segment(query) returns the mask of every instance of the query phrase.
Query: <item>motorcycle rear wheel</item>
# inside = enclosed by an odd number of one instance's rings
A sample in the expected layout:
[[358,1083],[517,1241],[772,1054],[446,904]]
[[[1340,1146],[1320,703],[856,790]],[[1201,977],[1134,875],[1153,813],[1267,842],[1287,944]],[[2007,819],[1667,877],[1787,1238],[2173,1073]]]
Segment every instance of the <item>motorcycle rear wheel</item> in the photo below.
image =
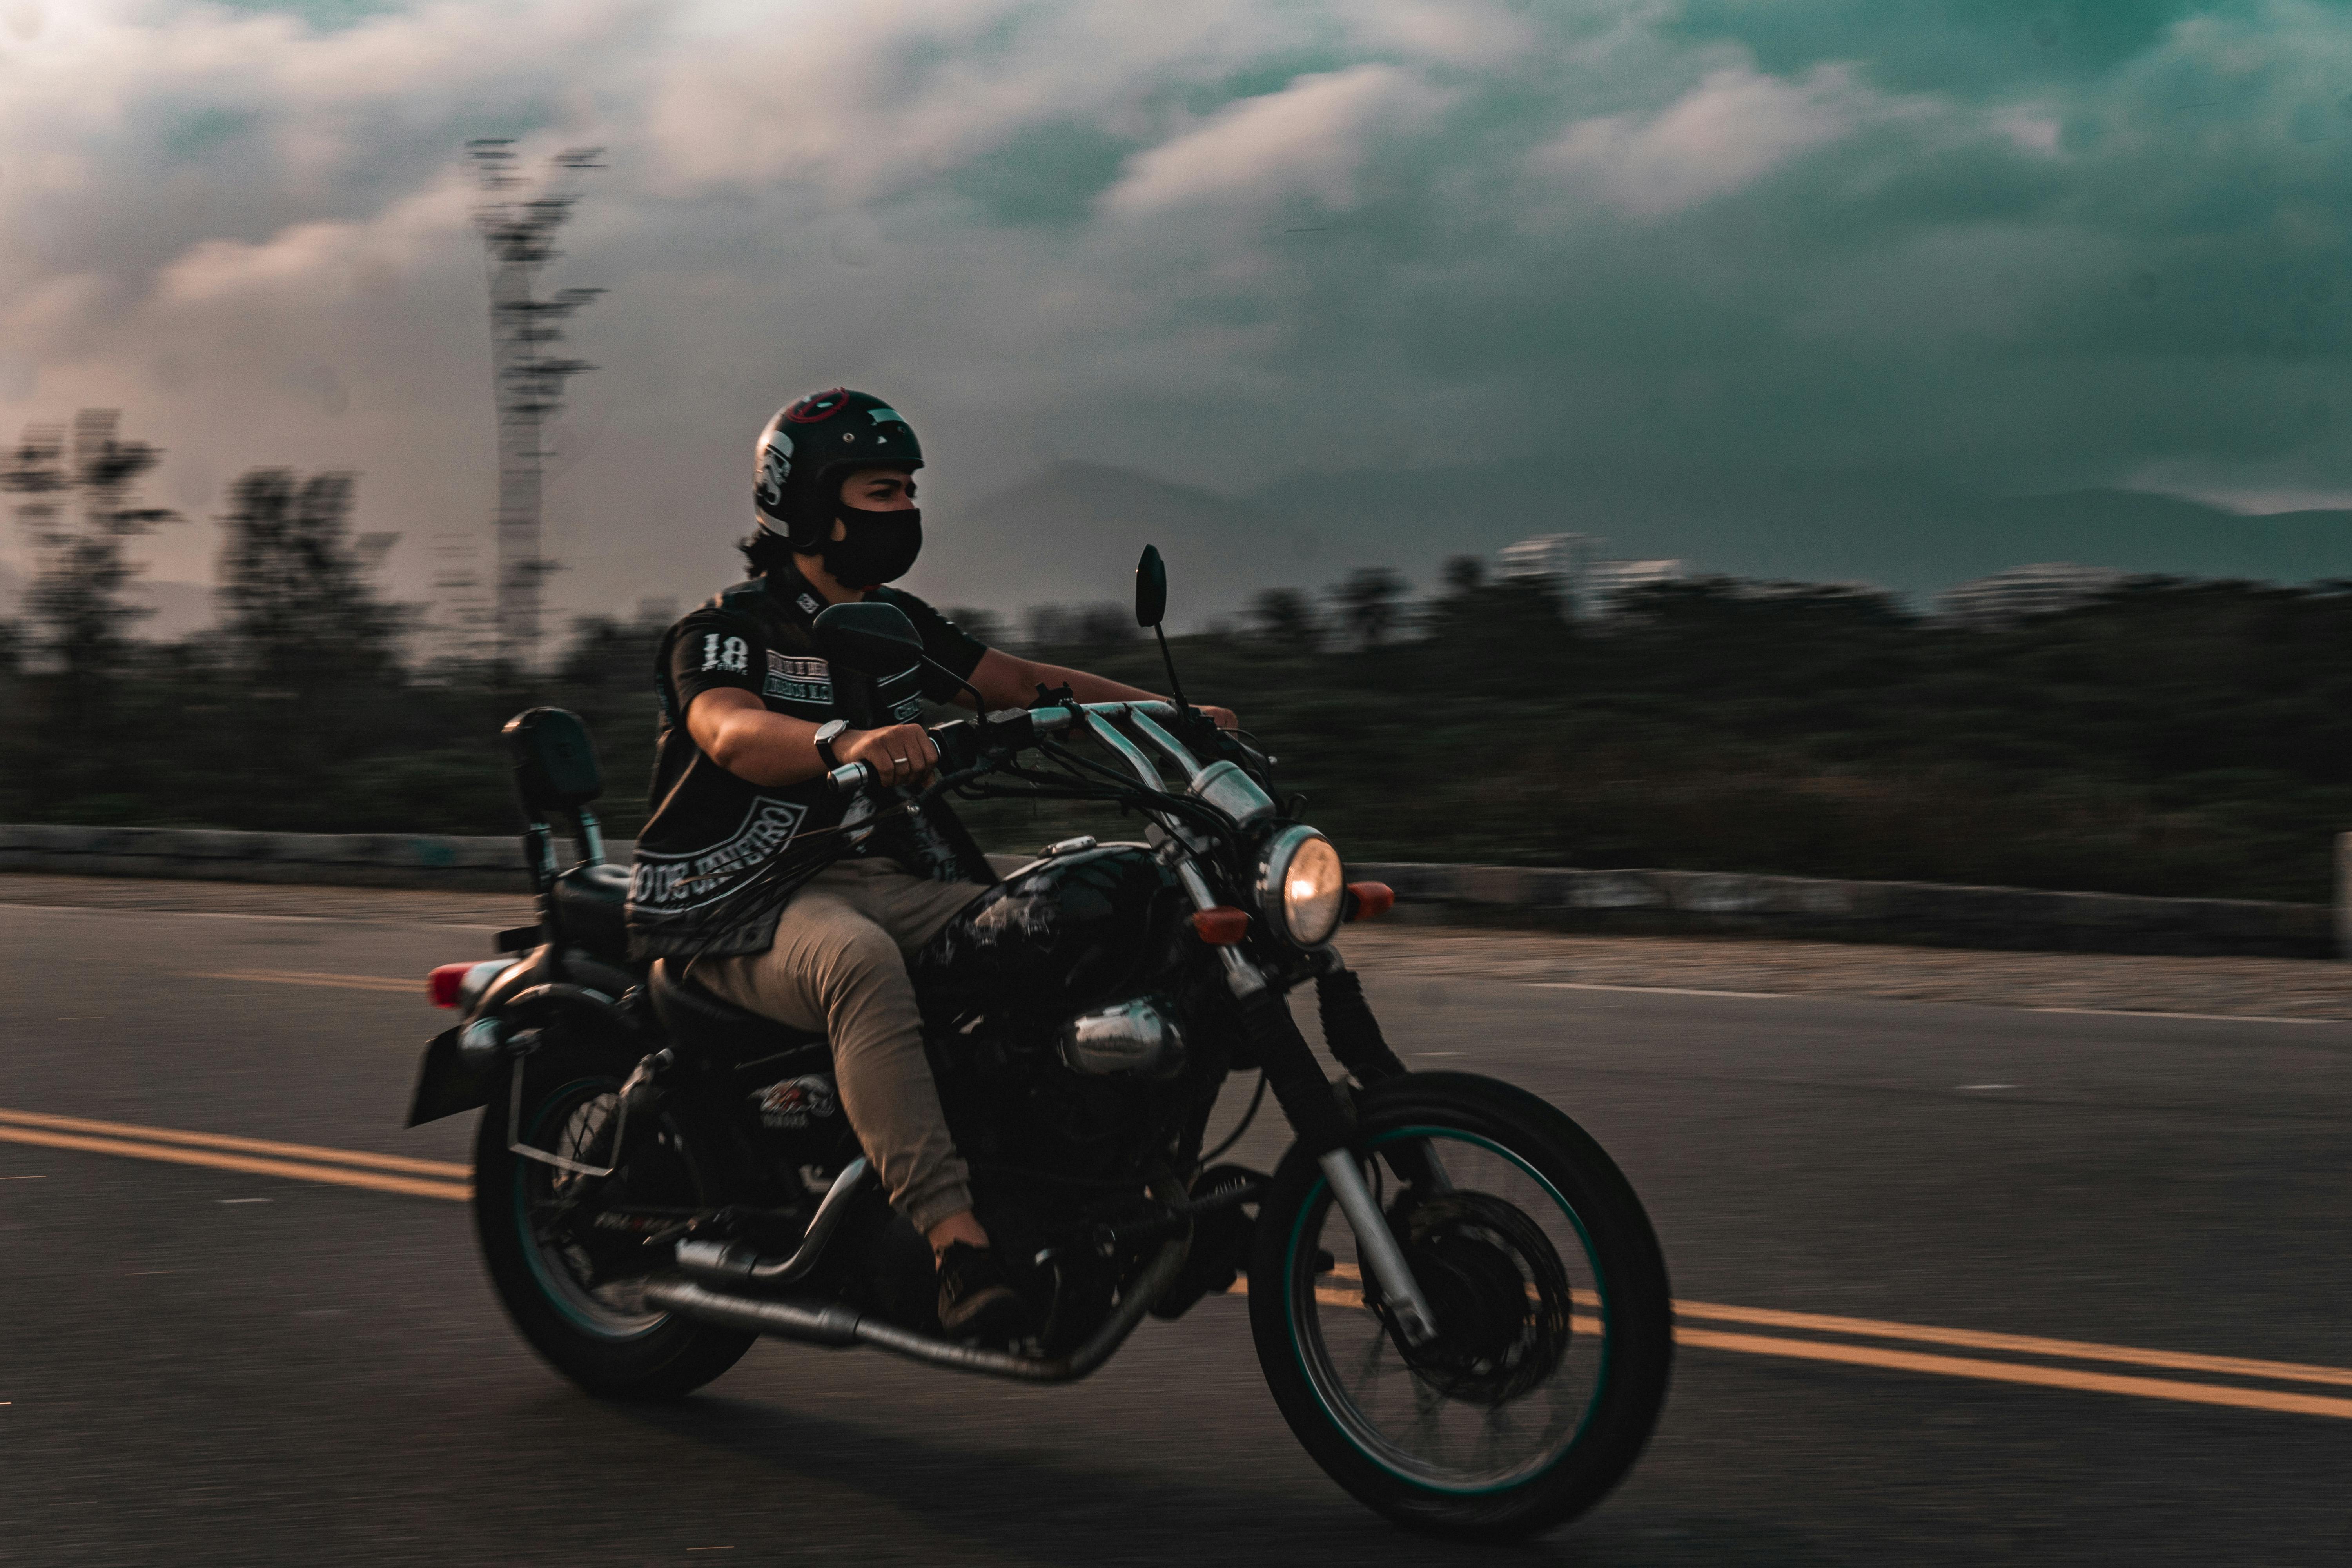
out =
[[1295,1146],[1281,1164],[1260,1208],[1250,1272],[1250,1312],[1259,1361],[1279,1409],[1316,1462],[1359,1500],[1408,1528],[1465,1539],[1504,1540],[1530,1536],[1580,1515],[1602,1499],[1637,1459],[1662,1407],[1673,1357],[1670,1295],[1662,1254],[1637,1195],[1598,1144],[1558,1109],[1513,1086],[1471,1075],[1428,1073],[1391,1079],[1365,1091],[1357,1103],[1369,1176],[1438,1321],[1438,1338],[1424,1347],[1405,1342],[1356,1261],[1354,1237],[1317,1161]]
[[[524,1338],[541,1357],[588,1392],[604,1397],[649,1401],[681,1397],[724,1373],[758,1337],[645,1308],[631,1278],[604,1277],[578,1224],[562,1221],[566,1184],[587,1181],[509,1151],[507,1094],[501,1091],[485,1108],[477,1137],[474,1211],[485,1260],[500,1301]],[[595,1140],[614,1110],[625,1067],[582,1053],[551,1051],[532,1059],[518,1124],[522,1142],[593,1165],[605,1163]],[[637,1153],[611,1178],[633,1201],[698,1208],[716,1205],[709,1178],[683,1130],[665,1120],[652,1140],[629,1139]],[[593,1211],[593,1196],[585,1196],[580,1206]],[[614,1190],[601,1184],[585,1193]]]

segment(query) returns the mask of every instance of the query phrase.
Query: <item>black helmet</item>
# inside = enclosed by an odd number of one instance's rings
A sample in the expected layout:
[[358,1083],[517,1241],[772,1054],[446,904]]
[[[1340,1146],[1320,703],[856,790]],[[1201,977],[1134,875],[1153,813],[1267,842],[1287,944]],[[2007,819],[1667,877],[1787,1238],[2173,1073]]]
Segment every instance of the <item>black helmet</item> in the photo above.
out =
[[755,454],[755,511],[761,529],[786,536],[796,550],[814,550],[831,534],[841,472],[853,468],[888,467],[912,471],[924,466],[917,435],[902,416],[872,395],[838,387],[804,397],[779,411],[763,427]]

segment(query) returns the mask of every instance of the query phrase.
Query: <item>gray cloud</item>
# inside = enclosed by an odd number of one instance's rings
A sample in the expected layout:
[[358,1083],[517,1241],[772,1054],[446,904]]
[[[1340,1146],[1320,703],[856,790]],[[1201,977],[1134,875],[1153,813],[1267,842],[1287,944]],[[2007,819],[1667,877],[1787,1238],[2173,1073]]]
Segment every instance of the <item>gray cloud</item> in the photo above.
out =
[[[785,396],[838,380],[877,387],[916,416],[936,457],[926,501],[944,529],[965,509],[1004,534],[1002,572],[959,568],[960,596],[1022,602],[1018,522],[980,499],[1056,461],[1120,465],[1211,490],[1254,491],[1284,473],[1549,462],[1567,489],[1580,472],[1892,471],[1989,494],[2129,483],[2223,496],[2352,494],[2341,373],[2352,282],[2341,195],[2352,172],[2352,25],[2320,5],[1889,6],[1838,0],[1789,5],[1443,4],[954,0],[835,8],[444,0],[416,7],[94,5],[0,36],[0,414],[105,403],[212,477],[257,462],[360,468],[366,526],[402,531],[401,582],[421,592],[432,536],[487,523],[490,475],[485,309],[457,151],[467,136],[514,134],[533,155],[583,142],[610,150],[570,232],[562,279],[612,289],[578,324],[577,440],[552,492],[559,597],[593,607],[694,591],[726,571],[751,432]],[[208,530],[157,540],[159,571],[200,575]]]

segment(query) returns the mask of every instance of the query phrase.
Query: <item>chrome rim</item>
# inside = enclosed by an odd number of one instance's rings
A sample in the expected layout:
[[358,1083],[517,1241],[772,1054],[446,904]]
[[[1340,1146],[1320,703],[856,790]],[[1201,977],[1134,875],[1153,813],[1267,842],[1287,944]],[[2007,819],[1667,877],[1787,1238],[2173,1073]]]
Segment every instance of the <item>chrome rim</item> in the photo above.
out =
[[[1386,1158],[1370,1161],[1365,1172],[1398,1231],[1440,1325],[1433,1346],[1408,1348],[1381,1309],[1376,1284],[1368,1292],[1350,1227],[1319,1179],[1301,1208],[1285,1260],[1288,1317],[1301,1368],[1330,1420],[1361,1453],[1398,1478],[1433,1490],[1466,1494],[1505,1490],[1541,1476],[1570,1452],[1586,1430],[1608,1375],[1611,1352],[1606,1279],[1574,1208],[1531,1163],[1493,1140],[1459,1129],[1414,1126],[1372,1139],[1373,1148],[1423,1144],[1445,1190],[1402,1188]],[[1333,1258],[1329,1270],[1317,1273],[1318,1249]]]

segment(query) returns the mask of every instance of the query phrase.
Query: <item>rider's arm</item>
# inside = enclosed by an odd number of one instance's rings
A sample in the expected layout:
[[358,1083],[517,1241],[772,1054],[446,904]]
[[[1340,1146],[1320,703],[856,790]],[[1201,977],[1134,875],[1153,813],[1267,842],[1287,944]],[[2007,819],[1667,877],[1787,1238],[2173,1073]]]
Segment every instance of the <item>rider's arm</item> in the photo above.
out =
[[[758,695],[738,688],[708,689],[695,697],[687,710],[687,728],[696,745],[724,770],[751,784],[773,788],[802,783],[828,770],[814,743],[818,724],[769,710]],[[879,730],[845,731],[834,745],[840,763],[868,762],[885,783],[906,783],[928,772],[937,758],[934,746],[919,725],[900,725]]]
[[[1038,686],[1055,689],[1066,684],[1080,703],[1167,700],[1156,694],[1090,673],[1015,657],[993,647],[985,652],[969,679],[992,709],[1025,707],[1035,700]],[[1222,728],[1234,728],[1234,718],[1228,710],[1201,705]],[[968,693],[956,700],[970,706]]]

